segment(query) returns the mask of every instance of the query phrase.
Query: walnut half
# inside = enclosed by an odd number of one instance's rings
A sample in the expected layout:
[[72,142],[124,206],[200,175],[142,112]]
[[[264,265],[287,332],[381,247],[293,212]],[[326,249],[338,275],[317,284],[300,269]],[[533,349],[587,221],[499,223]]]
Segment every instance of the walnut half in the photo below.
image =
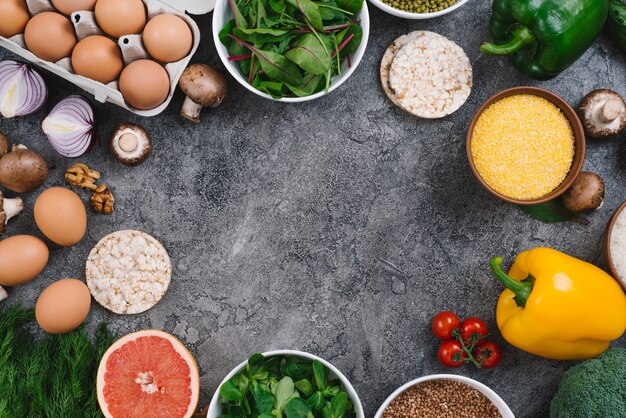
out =
[[91,207],[94,212],[99,213],[108,214],[112,213],[115,200],[113,195],[111,191],[105,183],[101,183],[94,191],[90,199]]
[[96,182],[101,176],[99,172],[82,163],[76,163],[65,171],[65,180],[73,186],[95,191],[97,189]]

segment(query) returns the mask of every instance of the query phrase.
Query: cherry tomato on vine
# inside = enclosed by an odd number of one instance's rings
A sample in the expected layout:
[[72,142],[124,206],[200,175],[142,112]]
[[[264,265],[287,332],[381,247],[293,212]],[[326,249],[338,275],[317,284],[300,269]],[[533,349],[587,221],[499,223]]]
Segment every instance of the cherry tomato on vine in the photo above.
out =
[[480,364],[482,361],[481,367],[486,369],[490,369],[495,367],[501,362],[502,353],[500,347],[496,343],[489,341],[478,343],[473,355]]
[[488,328],[485,322],[478,318],[474,317],[470,317],[465,319],[461,324],[461,336],[464,342],[469,341],[471,336],[476,333],[480,336],[483,337],[487,336],[488,332]]
[[[458,341],[454,340],[449,340],[442,343],[439,348],[437,353],[439,361],[443,365],[448,367],[457,368],[464,364],[463,357],[466,357],[466,355],[462,350],[462,346]],[[456,353],[460,353],[456,356],[455,355]]]
[[460,324],[460,320],[457,315],[449,311],[442,311],[435,316],[432,322],[432,329],[435,336],[440,339],[445,341],[453,338],[452,333],[453,330],[459,328]]

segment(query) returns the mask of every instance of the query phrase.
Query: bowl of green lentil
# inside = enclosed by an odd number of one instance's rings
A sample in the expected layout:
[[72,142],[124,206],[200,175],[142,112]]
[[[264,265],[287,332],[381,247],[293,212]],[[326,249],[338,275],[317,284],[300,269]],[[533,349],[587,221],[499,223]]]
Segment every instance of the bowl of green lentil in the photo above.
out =
[[369,0],[371,4],[384,11],[392,15],[406,19],[417,20],[421,20],[435,18],[450,13],[464,5],[469,0]]
[[469,126],[466,142],[467,155],[471,170],[481,185],[490,193],[504,201],[518,205],[535,205],[554,200],[569,189],[583,167],[586,149],[585,133],[576,113],[564,99],[552,92],[536,87],[522,86],[501,91],[485,101],[475,114]]
[[485,385],[473,379],[459,375],[445,374],[437,374],[423,377],[413,380],[400,387],[389,396],[381,406],[374,418],[403,418],[426,417],[448,418],[467,417],[496,418],[516,418],[509,407],[495,392]]

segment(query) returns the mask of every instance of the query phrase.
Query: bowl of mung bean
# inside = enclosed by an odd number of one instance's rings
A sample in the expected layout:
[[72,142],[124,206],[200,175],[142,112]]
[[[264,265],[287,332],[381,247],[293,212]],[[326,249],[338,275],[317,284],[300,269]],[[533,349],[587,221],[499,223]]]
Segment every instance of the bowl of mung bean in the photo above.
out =
[[469,0],[369,0],[371,4],[388,13],[395,16],[407,19],[420,20],[435,18],[449,13],[463,6]]
[[466,147],[470,167],[480,184],[493,195],[515,205],[536,205],[556,199],[568,189],[581,171],[585,156],[585,137],[582,125],[576,113],[563,98],[545,89],[524,86],[503,90],[487,100],[474,115],[467,133]]
[[437,374],[423,377],[410,381],[399,388],[388,397],[376,413],[375,418],[412,418],[416,417],[429,418],[447,418],[470,417],[493,418],[515,418],[513,413],[507,405],[495,392],[485,385],[473,379],[459,375],[445,374]]

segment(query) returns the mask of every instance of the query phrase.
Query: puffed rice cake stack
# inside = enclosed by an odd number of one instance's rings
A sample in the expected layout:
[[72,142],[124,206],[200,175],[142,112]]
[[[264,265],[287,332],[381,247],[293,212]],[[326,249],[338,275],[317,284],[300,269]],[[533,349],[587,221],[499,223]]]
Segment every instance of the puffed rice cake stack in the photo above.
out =
[[159,241],[144,232],[131,230],[114,232],[100,240],[90,253],[86,265],[86,282],[94,299],[108,310],[120,314],[136,314],[148,310],[159,302],[169,287],[172,270],[170,259],[165,249]]
[[444,37],[435,33],[426,31],[416,31],[400,37],[393,42],[386,51],[381,62],[380,75],[383,89],[392,102],[404,110],[418,117],[430,119],[441,118],[451,114],[460,108],[469,97],[473,83],[472,78],[472,69],[469,59],[460,46]]

